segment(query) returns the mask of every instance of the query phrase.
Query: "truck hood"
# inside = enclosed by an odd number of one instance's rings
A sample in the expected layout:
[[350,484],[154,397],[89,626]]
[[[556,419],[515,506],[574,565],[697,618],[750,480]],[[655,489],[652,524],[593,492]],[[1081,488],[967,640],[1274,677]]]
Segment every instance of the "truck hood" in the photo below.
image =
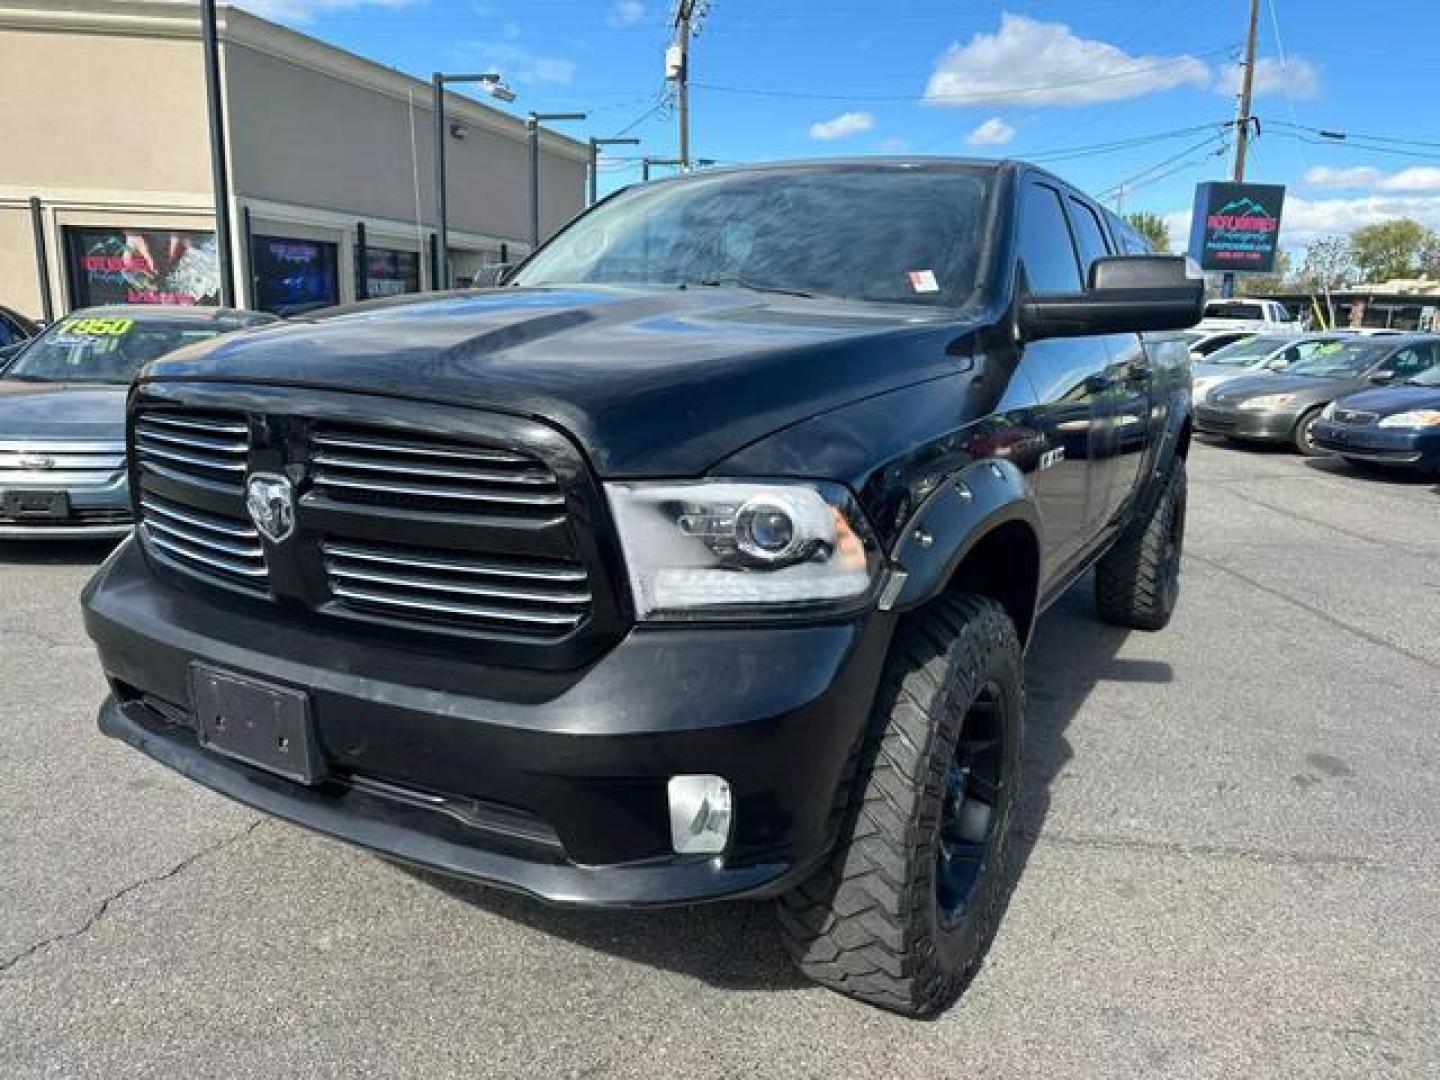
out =
[[754,440],[791,424],[865,397],[952,373],[965,361],[945,349],[967,327],[953,322],[953,314],[910,305],[872,304],[787,297],[726,288],[660,288],[570,287],[491,290],[357,305],[307,320],[219,338],[177,351],[145,368],[141,380],[190,379],[337,389],[471,406],[546,420],[570,432],[603,476],[695,475]]
[[0,440],[95,440],[124,441],[127,386],[66,383],[33,383],[10,379],[0,379]]

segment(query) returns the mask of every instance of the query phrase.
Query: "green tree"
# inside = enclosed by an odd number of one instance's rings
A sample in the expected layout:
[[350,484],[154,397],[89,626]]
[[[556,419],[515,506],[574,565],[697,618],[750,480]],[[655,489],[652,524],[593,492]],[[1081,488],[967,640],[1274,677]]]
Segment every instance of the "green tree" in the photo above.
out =
[[1416,221],[1404,218],[1396,218],[1359,229],[1351,234],[1350,245],[1354,261],[1367,283],[1377,284],[1393,278],[1413,277],[1419,272],[1421,257],[1432,238],[1432,234]]
[[1283,290],[1290,276],[1292,261],[1290,253],[1283,250],[1276,250],[1273,272],[1261,274],[1255,273],[1237,275],[1237,291],[1244,295],[1259,296],[1277,293]]
[[1169,230],[1162,215],[1147,211],[1136,211],[1125,215],[1125,220],[1150,242],[1157,252],[1166,252],[1170,251]]
[[1355,277],[1357,273],[1349,238],[1341,236],[1327,236],[1314,241],[1307,247],[1305,257],[1297,276],[1300,284],[1309,289],[1321,291],[1340,288]]

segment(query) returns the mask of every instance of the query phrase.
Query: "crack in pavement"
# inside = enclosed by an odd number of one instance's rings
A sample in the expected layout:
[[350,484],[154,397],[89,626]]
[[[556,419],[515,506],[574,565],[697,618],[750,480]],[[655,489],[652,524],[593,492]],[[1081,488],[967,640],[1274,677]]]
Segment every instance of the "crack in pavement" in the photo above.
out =
[[1253,577],[1193,551],[1193,547],[1185,553],[1185,558],[1195,560],[1216,571],[1234,577],[1260,592],[1295,606],[1341,631],[1411,660],[1432,670],[1440,671],[1440,662],[1338,618],[1315,606],[1264,583]]
[[8,974],[21,961],[53,945],[77,939],[85,935],[101,921],[115,902],[136,891],[175,878],[201,859],[242,841],[253,833],[269,819],[264,817],[259,817],[248,823],[244,828],[190,854],[166,870],[130,883],[105,897],[80,926],[59,932],[30,945],[0,963],[0,975]]
[[1323,866],[1395,873],[1405,873],[1417,868],[1383,862],[1361,856],[1299,852],[1280,849],[1265,849],[1223,844],[1190,844],[1174,841],[1067,835],[1021,830],[1021,836],[1036,844],[1047,844],[1093,850],[1130,851],[1190,857],[1241,859],[1269,866]]

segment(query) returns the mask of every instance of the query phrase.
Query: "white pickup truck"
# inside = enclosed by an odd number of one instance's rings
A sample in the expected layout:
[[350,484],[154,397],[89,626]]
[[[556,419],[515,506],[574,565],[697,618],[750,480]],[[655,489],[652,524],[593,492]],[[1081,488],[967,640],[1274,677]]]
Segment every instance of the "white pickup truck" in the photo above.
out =
[[1286,308],[1279,301],[1260,299],[1217,299],[1206,302],[1204,310],[1204,317],[1195,329],[1209,331],[1234,330],[1250,330],[1256,332],[1299,331],[1299,326],[1291,318]]

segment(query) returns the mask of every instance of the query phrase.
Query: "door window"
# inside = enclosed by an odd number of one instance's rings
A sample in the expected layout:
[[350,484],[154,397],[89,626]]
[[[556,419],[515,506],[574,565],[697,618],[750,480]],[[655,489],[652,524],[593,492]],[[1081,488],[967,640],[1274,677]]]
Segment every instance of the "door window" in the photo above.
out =
[[1069,200],[1071,211],[1071,218],[1075,228],[1075,237],[1079,247],[1084,280],[1088,281],[1089,269],[1095,260],[1109,255],[1111,251],[1098,217],[1090,207],[1072,196]]
[[1037,293],[1071,293],[1081,291],[1082,284],[1074,247],[1058,191],[1046,185],[1032,183],[1025,186],[1020,210],[1018,252],[1030,289]]

